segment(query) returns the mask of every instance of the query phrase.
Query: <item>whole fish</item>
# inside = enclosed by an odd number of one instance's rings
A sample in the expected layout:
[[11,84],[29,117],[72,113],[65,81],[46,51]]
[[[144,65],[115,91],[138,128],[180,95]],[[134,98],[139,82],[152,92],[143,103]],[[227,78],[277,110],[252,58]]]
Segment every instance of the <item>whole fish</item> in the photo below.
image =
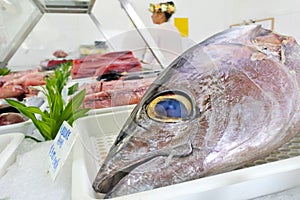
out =
[[300,82],[299,70],[300,58],[300,49],[294,38],[277,34],[256,25],[238,27],[226,30],[211,37],[188,50],[171,63],[152,84],[138,105],[134,109],[110,150],[93,183],[95,191],[106,194],[106,198],[115,197],[179,183],[235,169],[268,154],[288,141],[300,130],[299,103],[299,90],[298,86]]

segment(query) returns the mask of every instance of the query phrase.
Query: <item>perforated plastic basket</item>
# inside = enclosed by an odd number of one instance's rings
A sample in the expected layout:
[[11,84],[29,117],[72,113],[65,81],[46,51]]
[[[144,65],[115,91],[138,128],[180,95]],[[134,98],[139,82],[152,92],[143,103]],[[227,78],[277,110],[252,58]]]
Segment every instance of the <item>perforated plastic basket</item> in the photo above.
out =
[[[264,159],[260,159],[240,169],[183,183],[125,196],[113,199],[164,199],[181,199],[195,200],[202,199],[220,199],[224,200],[245,199],[249,199],[285,190],[300,185],[300,135],[298,135],[288,143],[272,153]],[[104,196],[93,191],[92,185],[99,168],[109,149],[130,113],[130,111],[117,111],[117,112],[101,114],[86,117],[79,120],[75,123],[76,130],[81,134],[75,145],[74,150],[72,185],[72,199],[80,200],[85,199],[100,199]]]

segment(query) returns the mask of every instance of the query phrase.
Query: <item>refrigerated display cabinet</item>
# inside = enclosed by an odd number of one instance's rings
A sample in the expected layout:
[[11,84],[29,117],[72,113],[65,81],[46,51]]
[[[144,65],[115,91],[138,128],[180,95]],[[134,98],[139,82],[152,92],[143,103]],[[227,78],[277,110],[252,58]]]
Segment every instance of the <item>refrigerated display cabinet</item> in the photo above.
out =
[[[47,26],[48,21],[45,21],[44,18],[58,18],[54,20],[64,20],[67,18],[73,18],[78,17],[87,18],[93,29],[98,31],[99,37],[91,36],[90,40],[98,40],[105,41],[110,51],[115,51],[122,50],[121,41],[129,35],[133,35],[135,41],[139,47],[134,46],[135,53],[141,55],[142,47],[148,47],[161,68],[165,67],[165,63],[164,58],[143,22],[132,5],[128,0],[119,0],[111,1],[110,5],[101,6],[102,1],[88,0],[65,0],[61,1],[55,0],[25,0],[21,1],[13,0],[5,0],[0,3],[0,67],[8,66],[11,59],[22,59],[22,57],[28,56],[35,61],[37,65],[47,54],[49,50],[47,44],[40,40],[35,41],[35,36],[39,37],[43,37],[43,32],[34,33],[36,26],[43,23],[43,27]],[[112,22],[117,20],[109,17],[112,12],[116,12],[116,18],[123,20],[124,27],[119,27]],[[41,43],[41,47],[38,48],[39,52],[34,52],[34,48],[31,49],[27,43]],[[50,35],[52,30],[55,30],[55,23],[49,23],[46,32]],[[82,28],[86,30],[79,30],[86,34],[90,32],[89,28]],[[75,28],[80,29],[81,20],[78,20],[77,25]],[[77,46],[84,45],[78,41],[74,41],[74,43],[78,42]],[[65,31],[60,29],[59,32],[63,33]],[[60,34],[54,31],[52,34]],[[130,44],[127,48],[133,48]],[[73,52],[79,50],[73,48]],[[39,57],[35,54],[43,54]],[[42,40],[48,41],[47,37]],[[56,41],[51,41],[53,45]],[[64,26],[72,26],[67,24]],[[128,25],[132,26],[128,29]],[[41,53],[43,50],[44,54]]]

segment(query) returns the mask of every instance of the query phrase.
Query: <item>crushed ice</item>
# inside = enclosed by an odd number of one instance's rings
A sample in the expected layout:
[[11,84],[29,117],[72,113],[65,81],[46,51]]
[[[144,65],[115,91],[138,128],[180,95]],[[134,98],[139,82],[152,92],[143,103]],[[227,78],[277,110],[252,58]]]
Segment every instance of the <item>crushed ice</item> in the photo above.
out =
[[[29,139],[27,139],[22,142],[17,151],[18,155],[16,161],[12,166],[8,168],[7,173],[0,178],[0,199],[19,200],[27,199],[34,200],[41,200],[39,199],[48,200],[71,200],[71,159],[68,159],[55,180],[54,182],[47,171],[48,167],[48,159],[47,155],[52,141],[37,143]],[[300,186],[292,189],[281,192],[260,197],[251,200],[300,200]]]
[[71,159],[69,158],[64,165],[55,180],[54,182],[48,172],[48,159],[47,155],[52,141],[37,143],[29,139],[25,139],[19,147],[17,151],[18,152],[16,162],[8,168],[7,172],[0,179],[0,199],[19,200],[27,199],[34,200],[41,200],[39,199],[48,200],[66,200],[71,199]]

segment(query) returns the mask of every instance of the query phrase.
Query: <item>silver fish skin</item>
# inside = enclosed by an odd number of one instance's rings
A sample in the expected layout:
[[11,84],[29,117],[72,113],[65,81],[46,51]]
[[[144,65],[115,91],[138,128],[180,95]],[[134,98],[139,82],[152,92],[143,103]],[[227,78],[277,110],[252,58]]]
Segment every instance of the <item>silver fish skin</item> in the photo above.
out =
[[238,27],[226,30],[211,37],[186,51],[161,73],[148,90],[138,105],[134,109],[107,156],[93,183],[93,187],[97,192],[106,193],[106,199],[171,185],[235,169],[245,164],[268,154],[288,141],[300,130],[299,103],[299,63],[300,54],[298,45],[292,37],[284,36],[274,33],[259,26],[252,25]]

